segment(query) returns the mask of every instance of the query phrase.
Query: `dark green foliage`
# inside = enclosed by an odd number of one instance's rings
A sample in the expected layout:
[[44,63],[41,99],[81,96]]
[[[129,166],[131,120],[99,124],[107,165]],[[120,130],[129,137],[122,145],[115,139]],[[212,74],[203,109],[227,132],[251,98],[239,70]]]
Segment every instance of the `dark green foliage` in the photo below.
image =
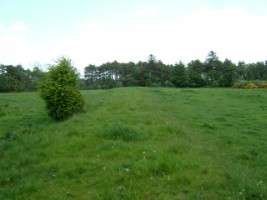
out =
[[217,87],[218,85],[218,81],[220,77],[222,67],[222,63],[217,56],[215,52],[211,51],[208,54],[208,55],[204,64],[204,69],[203,73],[206,84],[207,85],[213,87]]
[[203,78],[202,79],[202,74],[204,66],[202,62],[198,60],[194,60],[196,61],[191,61],[188,65],[187,71],[188,77],[188,82],[190,87],[201,87],[205,85],[205,82]]
[[69,117],[83,108],[84,102],[83,98],[80,93],[76,87],[77,77],[75,70],[71,65],[71,61],[63,57],[58,60],[56,65],[51,67],[49,71],[48,75],[45,81],[41,85],[40,93],[42,98],[45,100],[49,116],[57,120],[65,119]]
[[25,90],[25,86],[24,82],[26,81],[27,77],[24,70],[21,65],[15,66],[9,65],[3,66],[5,65],[1,65],[0,84],[0,91],[5,92],[18,92],[23,91]]
[[234,81],[234,72],[235,68],[234,64],[229,60],[227,59],[223,62],[222,67],[219,73],[220,75],[220,77],[218,81],[219,82],[219,86],[224,87],[231,87],[233,85]]
[[247,64],[240,62],[236,65],[231,60],[226,59],[222,62],[214,51],[210,51],[207,56],[205,62],[201,62],[200,60],[193,60],[186,65],[181,62],[175,65],[166,65],[161,61],[156,59],[154,55],[149,55],[147,61],[135,63],[131,62],[127,63],[118,63],[117,61],[105,63],[99,66],[89,65],[85,68],[85,88],[92,89],[106,89],[116,87],[141,86],[156,87],[231,87],[236,80],[267,80],[267,65],[262,62]]
[[34,67],[33,71],[29,70],[25,70],[21,65],[14,66],[10,65],[0,65],[0,92],[16,92],[29,91],[33,91],[37,89],[37,86],[40,81],[43,80],[44,76],[45,73],[41,71],[38,67]]
[[161,61],[156,60],[155,56],[150,55],[147,62],[141,62],[135,63],[131,62],[127,63],[118,63],[117,61],[105,63],[99,66],[91,65],[86,66],[84,71],[86,88],[91,89],[106,89],[115,87],[142,86],[171,86],[170,82],[171,80],[171,66],[165,64]]
[[223,62],[220,61],[215,52],[210,51],[204,63],[199,60],[194,60],[186,65],[181,62],[175,65],[166,65],[161,61],[156,59],[154,55],[149,55],[148,60],[145,62],[132,63],[134,62],[124,63],[118,63],[117,61],[105,63],[99,66],[89,65],[85,68],[85,88],[92,89],[106,89],[116,87],[140,86],[159,87],[202,87],[206,86],[211,87],[232,87],[234,80],[247,77],[253,77],[246,74],[259,74],[261,78],[265,77],[265,67],[259,64],[257,69],[261,69],[261,73],[258,73],[257,70],[248,70],[249,67],[253,66],[252,64],[247,66],[241,63],[240,66],[237,66],[229,60],[227,59]]
[[174,86],[177,87],[186,87],[187,85],[187,79],[185,66],[181,61],[180,63],[175,65],[173,69],[172,76],[172,80],[171,80]]

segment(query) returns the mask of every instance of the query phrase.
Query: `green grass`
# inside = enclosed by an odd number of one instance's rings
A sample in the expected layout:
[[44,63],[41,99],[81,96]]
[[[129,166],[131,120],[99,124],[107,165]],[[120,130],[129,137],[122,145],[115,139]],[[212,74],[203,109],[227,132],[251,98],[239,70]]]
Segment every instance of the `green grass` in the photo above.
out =
[[65,121],[55,122],[46,115],[43,102],[36,93],[0,94],[0,199],[102,199],[142,199],[146,200],[159,199],[209,199],[213,200],[220,199],[248,200],[253,199],[267,199],[267,108],[266,104],[267,94],[266,90],[206,89],[174,89],[152,88],[122,88],[109,90],[83,91],[83,95],[86,101],[86,105],[83,112]]

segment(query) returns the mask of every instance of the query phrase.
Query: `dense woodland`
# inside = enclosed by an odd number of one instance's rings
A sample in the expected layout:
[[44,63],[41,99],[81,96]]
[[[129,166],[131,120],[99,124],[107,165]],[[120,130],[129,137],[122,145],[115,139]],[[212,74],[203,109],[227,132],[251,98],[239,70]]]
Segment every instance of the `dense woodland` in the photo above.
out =
[[[207,56],[205,62],[201,62],[200,60],[194,60],[187,64],[180,62],[173,65],[165,65],[162,61],[158,60],[153,55],[149,55],[148,60],[144,62],[140,61],[136,63],[131,62],[127,63],[120,63],[116,61],[105,63],[99,66],[93,65],[89,65],[84,68],[84,78],[80,78],[78,83],[79,89],[105,89],[117,87],[139,86],[156,87],[232,87],[234,83],[241,80],[248,81],[252,80],[267,81],[267,62],[248,63],[240,62],[237,65],[228,59],[221,61],[214,51],[210,51]],[[14,66],[10,65],[0,65],[0,92],[10,92],[33,91],[38,90],[38,84],[44,80],[47,72],[41,70],[39,67],[35,67],[31,70],[29,69],[25,70],[21,65]]]

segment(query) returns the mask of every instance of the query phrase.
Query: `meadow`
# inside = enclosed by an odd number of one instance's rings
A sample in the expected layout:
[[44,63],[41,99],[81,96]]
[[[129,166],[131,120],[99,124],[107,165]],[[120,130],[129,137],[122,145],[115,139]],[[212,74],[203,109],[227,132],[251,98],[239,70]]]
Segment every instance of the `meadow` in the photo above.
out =
[[224,200],[228,199],[239,200],[262,200],[267,198],[267,91],[262,89],[217,89],[206,88],[196,89],[136,88],[119,88],[108,90],[82,91],[86,104],[82,112],[64,121],[55,121],[47,116],[43,102],[37,93],[0,93],[0,199],[39,199],[59,200],[68,199],[117,200],[121,199],[138,200],[152,200],[156,199],[165,200],[173,199],[212,200]]

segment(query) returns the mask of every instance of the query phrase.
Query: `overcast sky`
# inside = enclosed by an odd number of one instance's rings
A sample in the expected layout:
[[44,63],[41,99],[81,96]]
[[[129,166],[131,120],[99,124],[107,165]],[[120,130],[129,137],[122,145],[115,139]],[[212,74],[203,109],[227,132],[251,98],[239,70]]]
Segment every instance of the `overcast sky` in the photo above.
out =
[[149,54],[153,54],[160,60],[167,64],[174,64],[180,61],[187,63],[198,58],[203,61],[210,50],[215,51],[221,60],[228,58],[235,62],[241,61],[254,62],[267,60],[267,0],[261,0],[0,0],[0,64],[22,64],[24,68],[31,68],[37,63],[42,65],[53,64],[53,60],[63,55],[68,56],[80,71],[89,64],[99,65],[109,61],[130,62],[146,61]]

